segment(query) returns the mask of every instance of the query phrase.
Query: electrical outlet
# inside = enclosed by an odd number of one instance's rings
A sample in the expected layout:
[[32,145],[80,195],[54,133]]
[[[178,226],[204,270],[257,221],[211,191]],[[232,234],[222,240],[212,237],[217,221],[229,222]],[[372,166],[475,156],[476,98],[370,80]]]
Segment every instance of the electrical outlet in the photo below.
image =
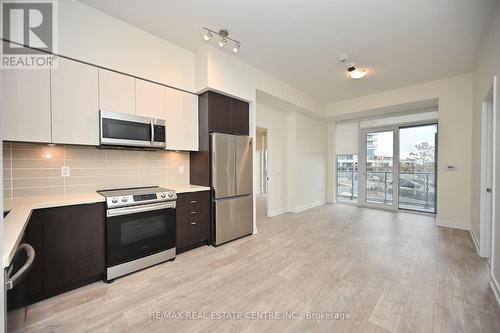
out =
[[184,166],[179,166],[178,168],[178,172],[182,174],[183,172],[184,174]]
[[61,169],[61,176],[64,177],[69,177],[70,175],[70,167],[68,166],[62,166]]

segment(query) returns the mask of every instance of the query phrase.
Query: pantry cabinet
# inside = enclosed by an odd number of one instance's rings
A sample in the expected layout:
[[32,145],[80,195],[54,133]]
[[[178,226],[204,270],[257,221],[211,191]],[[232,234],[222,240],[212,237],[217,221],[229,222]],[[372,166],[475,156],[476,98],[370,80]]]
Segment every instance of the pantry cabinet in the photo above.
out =
[[52,111],[52,142],[56,143],[90,145],[99,145],[99,127],[98,88],[98,68],[63,58],[59,58],[57,67],[51,69],[51,89]]

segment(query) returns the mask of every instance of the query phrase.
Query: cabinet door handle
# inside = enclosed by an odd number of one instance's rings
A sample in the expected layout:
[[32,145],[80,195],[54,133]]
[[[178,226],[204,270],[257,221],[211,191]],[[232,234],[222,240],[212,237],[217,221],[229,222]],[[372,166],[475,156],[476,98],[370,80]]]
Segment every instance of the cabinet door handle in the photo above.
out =
[[197,212],[196,211],[192,211],[192,212],[189,213],[191,214],[196,214]]
[[198,224],[196,223],[198,222],[192,222],[189,224],[194,225]]
[[191,202],[189,203],[193,204],[197,202],[196,200],[189,201]]

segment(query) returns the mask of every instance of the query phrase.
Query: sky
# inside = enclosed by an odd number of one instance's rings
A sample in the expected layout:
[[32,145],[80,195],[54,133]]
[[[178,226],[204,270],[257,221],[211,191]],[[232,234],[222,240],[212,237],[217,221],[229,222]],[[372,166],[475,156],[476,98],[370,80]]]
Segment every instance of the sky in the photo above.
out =
[[[404,128],[400,128],[400,158],[404,159],[409,156],[410,153],[416,151],[415,145],[419,144],[423,142],[427,142],[432,145],[434,145],[435,138],[435,134],[437,130],[437,125],[427,125],[423,126]],[[393,131],[388,132],[381,132],[377,134],[377,148],[374,155],[383,156],[393,156]]]

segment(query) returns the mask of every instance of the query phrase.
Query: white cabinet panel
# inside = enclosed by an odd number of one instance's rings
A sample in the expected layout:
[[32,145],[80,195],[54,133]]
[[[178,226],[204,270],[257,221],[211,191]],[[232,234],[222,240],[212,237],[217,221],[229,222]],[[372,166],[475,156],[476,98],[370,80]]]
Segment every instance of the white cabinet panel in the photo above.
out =
[[165,110],[167,133],[166,137],[167,141],[167,149],[174,150],[183,150],[196,151],[199,149],[198,116],[198,96],[173,89],[165,88],[166,109]]
[[50,69],[6,69],[2,71],[2,95],[3,117],[2,122],[3,136],[3,140],[16,141],[43,142],[51,142],[50,88]]
[[136,78],[136,114],[140,116],[149,117],[159,119],[164,119],[165,101],[165,92],[163,86],[142,80]]
[[135,114],[135,78],[117,73],[106,70],[99,69],[99,109],[105,111],[109,111],[133,114]]
[[51,70],[52,122],[52,143],[58,143],[92,145],[99,145],[99,118],[98,95],[98,69],[75,61],[59,58],[57,68]]

